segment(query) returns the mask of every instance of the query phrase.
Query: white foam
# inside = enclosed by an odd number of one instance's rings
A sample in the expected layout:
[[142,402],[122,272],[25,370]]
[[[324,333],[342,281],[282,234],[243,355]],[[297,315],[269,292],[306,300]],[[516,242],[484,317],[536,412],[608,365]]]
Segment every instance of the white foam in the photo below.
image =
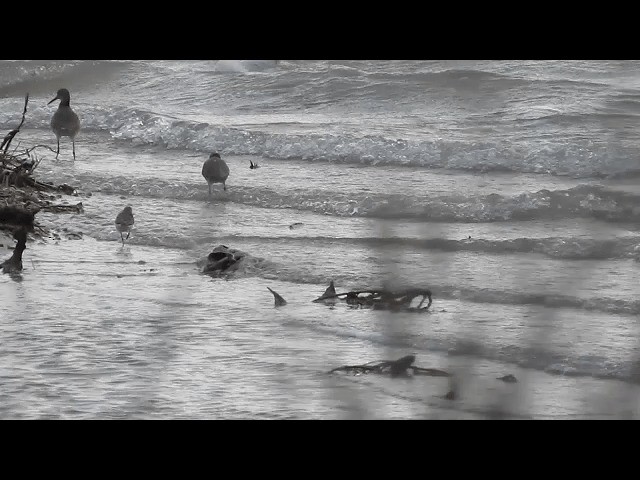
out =
[[275,68],[278,62],[277,60],[218,60],[214,69],[217,72],[223,72],[227,73],[230,72],[237,73],[258,72]]

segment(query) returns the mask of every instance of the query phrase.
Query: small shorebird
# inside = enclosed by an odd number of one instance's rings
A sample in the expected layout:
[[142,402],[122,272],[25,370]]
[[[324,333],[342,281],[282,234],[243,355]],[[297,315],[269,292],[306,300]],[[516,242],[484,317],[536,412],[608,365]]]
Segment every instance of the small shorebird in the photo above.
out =
[[[123,246],[124,246],[125,240],[129,238],[131,228],[134,224],[134,218],[131,206],[126,206],[116,217],[115,223],[117,230],[121,233],[121,237]],[[124,232],[128,232],[127,233],[126,239],[123,235]]]
[[60,147],[60,138],[65,136],[71,138],[73,147],[73,156],[75,161],[75,138],[80,129],[80,121],[76,113],[70,108],[70,94],[67,89],[63,88],[58,90],[56,97],[51,100],[48,105],[57,100],[61,100],[57,110],[54,114],[51,120],[51,128],[57,138],[57,150],[56,159],[58,158]]
[[209,194],[211,197],[212,191],[211,186],[215,183],[222,183],[225,191],[226,191],[226,181],[229,175],[229,168],[225,161],[221,159],[220,155],[214,151],[204,163],[202,169],[202,174],[209,186]]
[[4,273],[10,273],[19,272],[23,270],[22,259],[22,254],[26,247],[27,234],[25,229],[23,228],[14,233],[14,237],[18,242],[11,257],[0,264],[0,269],[1,267]]

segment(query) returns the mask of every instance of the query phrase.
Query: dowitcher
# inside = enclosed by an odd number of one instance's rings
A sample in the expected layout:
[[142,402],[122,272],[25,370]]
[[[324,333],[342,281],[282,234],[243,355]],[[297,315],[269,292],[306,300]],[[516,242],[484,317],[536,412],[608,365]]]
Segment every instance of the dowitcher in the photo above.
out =
[[60,138],[66,136],[72,140],[73,150],[73,157],[75,161],[75,138],[80,129],[80,121],[76,113],[70,108],[70,94],[67,89],[63,88],[58,90],[56,97],[51,100],[48,105],[57,100],[61,100],[57,110],[54,114],[51,120],[51,127],[57,138],[57,150],[56,159],[58,158],[60,147]]
[[209,158],[204,163],[202,169],[202,174],[209,186],[209,196],[212,192],[212,184],[217,183],[222,183],[225,191],[226,189],[226,181],[229,175],[229,168],[225,161],[221,159],[220,155],[215,152],[210,154]]

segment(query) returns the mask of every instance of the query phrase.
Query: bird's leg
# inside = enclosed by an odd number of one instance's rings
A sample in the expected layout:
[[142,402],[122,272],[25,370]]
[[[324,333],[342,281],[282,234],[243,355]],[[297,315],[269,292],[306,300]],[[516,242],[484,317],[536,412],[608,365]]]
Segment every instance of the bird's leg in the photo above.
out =
[[209,188],[209,196],[211,196],[212,192],[211,188],[212,184],[210,183],[208,184]]
[[59,151],[59,136],[57,139],[57,148],[56,159],[58,159]]
[[227,189],[226,188],[226,184],[227,183],[223,182],[223,187],[225,192]]
[[73,150],[73,154],[74,162],[76,158],[75,153],[75,140],[72,140]]
[[122,244],[124,247],[124,239],[122,231],[121,233],[120,231],[121,235]]
[[130,229],[127,233],[126,239],[127,241],[130,235]]

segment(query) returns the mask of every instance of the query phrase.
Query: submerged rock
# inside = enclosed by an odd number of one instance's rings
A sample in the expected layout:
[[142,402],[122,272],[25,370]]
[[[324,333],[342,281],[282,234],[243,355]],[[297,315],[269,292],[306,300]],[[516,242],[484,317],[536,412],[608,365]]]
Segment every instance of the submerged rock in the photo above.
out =
[[254,256],[240,250],[229,247],[225,245],[218,245],[205,257],[203,257],[196,261],[196,265],[200,268],[201,273],[216,277],[236,277],[260,275],[267,271],[273,272],[277,265],[264,258]]
[[242,260],[246,257],[245,253],[239,250],[230,248],[224,245],[220,245],[215,247],[209,255],[204,260],[199,263],[202,268],[202,273],[214,275],[237,270],[239,267]]

